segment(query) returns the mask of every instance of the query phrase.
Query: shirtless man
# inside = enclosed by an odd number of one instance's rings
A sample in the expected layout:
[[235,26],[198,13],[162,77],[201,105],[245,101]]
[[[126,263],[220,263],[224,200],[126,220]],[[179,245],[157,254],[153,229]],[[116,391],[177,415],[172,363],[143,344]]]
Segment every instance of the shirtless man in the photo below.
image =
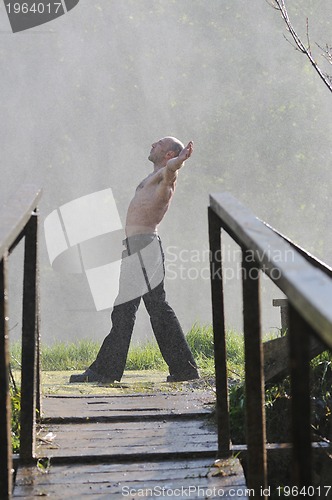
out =
[[186,160],[191,156],[193,148],[193,143],[189,142],[185,149],[178,139],[166,137],[153,144],[148,158],[154,165],[154,170],[138,186],[134,197],[129,206],[126,221],[126,233],[128,237],[133,234],[148,233],[157,233],[157,228],[168,209],[175,190],[178,171]]
[[123,374],[138,307],[142,298],[150,317],[151,325],[161,352],[169,368],[168,382],[194,379],[199,377],[197,367],[178,320],[173,310],[167,302],[164,287],[164,256],[160,239],[157,232],[158,227],[169,207],[174,194],[179,170],[191,155],[193,150],[193,144],[191,140],[186,147],[175,137],[165,137],[153,144],[148,158],[154,165],[153,171],[140,183],[128,208],[125,227],[126,237],[124,241],[127,250],[123,251],[119,284],[119,293],[115,301],[111,316],[112,329],[104,340],[96,359],[84,373],[70,376],[70,382],[109,382],[120,381]]

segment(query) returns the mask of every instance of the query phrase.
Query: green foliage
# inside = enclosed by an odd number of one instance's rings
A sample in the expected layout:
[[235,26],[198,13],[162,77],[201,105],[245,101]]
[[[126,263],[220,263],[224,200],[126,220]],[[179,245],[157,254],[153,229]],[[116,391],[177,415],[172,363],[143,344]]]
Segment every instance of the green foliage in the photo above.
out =
[[13,453],[19,453],[20,437],[20,406],[21,408],[20,401],[20,390],[15,387],[11,386],[10,391],[11,398],[12,420],[12,443]]
[[231,437],[233,444],[242,444],[246,442],[245,435],[245,398],[244,383],[237,383],[236,385],[232,386],[229,392],[229,411],[230,427]]
[[[311,394],[312,416],[312,424],[315,439],[328,438],[329,429],[332,424],[331,418],[332,412],[332,396],[331,392],[332,382],[332,354],[326,351],[312,361],[311,366]],[[289,442],[290,438],[290,400],[291,390],[289,376],[281,382],[268,386],[265,391],[266,430],[268,442]],[[245,394],[244,383],[243,381],[236,384],[230,388],[230,423],[232,440],[234,444],[245,443]]]
[[37,468],[39,471],[40,472],[44,474],[48,473],[50,468],[51,462],[49,457],[45,458],[38,459],[37,464]]
[[313,427],[316,435],[330,438],[329,432],[332,425],[332,357],[331,353],[325,352],[319,357],[317,357],[313,365],[312,390]]

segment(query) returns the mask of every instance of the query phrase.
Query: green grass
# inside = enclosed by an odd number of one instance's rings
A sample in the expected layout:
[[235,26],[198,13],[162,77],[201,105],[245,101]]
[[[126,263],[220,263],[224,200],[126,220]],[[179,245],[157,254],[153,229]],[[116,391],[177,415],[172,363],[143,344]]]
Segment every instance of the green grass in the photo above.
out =
[[[53,345],[49,346],[42,343],[40,353],[41,369],[47,371],[80,370],[85,369],[93,360],[96,356],[99,348],[99,343],[89,340],[82,340],[75,343],[63,342],[59,342]],[[15,343],[11,348],[11,364],[13,369],[20,369],[21,351],[21,346],[19,343]]]
[[[41,369],[45,371],[85,370],[94,360],[101,344],[90,340],[80,340],[72,343],[60,342],[50,346],[41,344]],[[187,339],[200,370],[203,375],[214,375],[213,336],[212,327],[195,324],[187,334]],[[137,370],[150,369],[167,370],[167,366],[155,342],[148,342],[143,345],[132,346],[129,351],[126,366],[126,370]],[[243,336],[233,331],[229,331],[226,338],[230,377],[238,379],[243,377]],[[20,369],[21,345],[17,343],[11,347],[11,363],[13,369]]]

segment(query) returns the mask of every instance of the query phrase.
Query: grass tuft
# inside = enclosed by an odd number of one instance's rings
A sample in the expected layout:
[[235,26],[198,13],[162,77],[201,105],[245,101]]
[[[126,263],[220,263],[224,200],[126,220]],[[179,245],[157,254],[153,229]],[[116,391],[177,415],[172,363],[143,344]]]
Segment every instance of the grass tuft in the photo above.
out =
[[[41,344],[41,370],[48,371],[85,370],[95,359],[100,346],[98,342],[87,340],[80,340],[74,343],[59,342],[50,346]],[[187,335],[188,342],[202,374],[212,376],[214,372],[214,358],[213,335],[212,327],[208,325],[199,326],[196,322]],[[130,346],[126,366],[126,370],[139,370],[148,369],[167,370],[167,366],[162,357],[156,342],[151,341],[143,345]],[[243,336],[233,331],[228,331],[226,338],[230,376],[236,379],[243,376]],[[11,348],[11,364],[13,369],[20,369],[21,347],[19,343],[15,343]]]

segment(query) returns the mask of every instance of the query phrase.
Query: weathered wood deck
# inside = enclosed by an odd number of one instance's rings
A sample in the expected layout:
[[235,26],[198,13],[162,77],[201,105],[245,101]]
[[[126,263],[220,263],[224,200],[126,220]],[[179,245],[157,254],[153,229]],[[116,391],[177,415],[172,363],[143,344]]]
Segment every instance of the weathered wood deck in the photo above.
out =
[[13,497],[18,498],[32,499],[44,496],[55,499],[105,498],[190,498],[194,499],[219,498],[229,493],[236,498],[246,498],[248,493],[242,468],[237,458],[221,460],[216,468],[214,463],[217,458],[217,433],[213,417],[214,393],[206,390],[183,391],[90,396],[46,396],[43,400],[43,419],[38,432],[37,456],[44,460],[45,470],[32,466],[18,469]]

